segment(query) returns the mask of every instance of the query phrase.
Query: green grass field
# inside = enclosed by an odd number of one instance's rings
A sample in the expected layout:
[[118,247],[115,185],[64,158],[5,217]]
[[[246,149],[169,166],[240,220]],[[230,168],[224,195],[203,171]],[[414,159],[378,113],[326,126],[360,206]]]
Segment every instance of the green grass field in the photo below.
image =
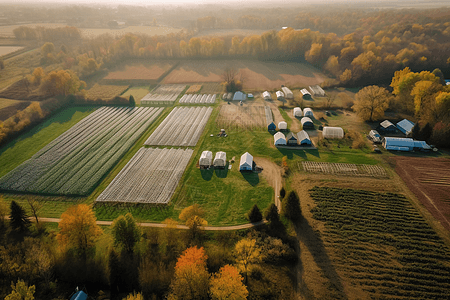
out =
[[128,99],[130,95],[134,95],[133,96],[137,105],[140,105],[140,101],[143,97],[149,93],[149,91],[148,87],[131,87],[120,96]]

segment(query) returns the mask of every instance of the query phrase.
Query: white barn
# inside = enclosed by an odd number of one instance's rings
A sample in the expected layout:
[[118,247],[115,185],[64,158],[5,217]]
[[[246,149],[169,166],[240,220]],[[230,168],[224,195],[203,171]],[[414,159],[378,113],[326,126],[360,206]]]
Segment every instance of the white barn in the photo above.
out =
[[323,127],[322,136],[327,139],[342,139],[344,136],[344,132],[342,128],[340,127]]
[[226,152],[224,152],[220,151],[216,153],[213,163],[214,167],[225,167],[227,162],[226,159]]
[[271,94],[267,91],[264,91],[262,94],[263,99],[266,100],[272,100]]
[[304,108],[303,113],[304,116],[307,117],[314,117],[313,112],[311,108]]
[[275,146],[280,145],[286,145],[286,139],[285,135],[281,132],[277,132],[274,136],[274,142]]
[[293,113],[294,117],[302,117],[302,111],[300,107],[296,107],[293,109]]
[[241,156],[239,170],[242,171],[252,171],[253,169],[253,156],[247,152]]
[[282,121],[278,123],[278,129],[281,130],[287,130],[287,123],[283,121]]
[[286,99],[294,99],[293,93],[290,89],[286,87],[282,87],[282,91],[284,94]]
[[199,163],[200,167],[208,167],[212,165],[212,152],[210,151],[203,151],[199,160]]

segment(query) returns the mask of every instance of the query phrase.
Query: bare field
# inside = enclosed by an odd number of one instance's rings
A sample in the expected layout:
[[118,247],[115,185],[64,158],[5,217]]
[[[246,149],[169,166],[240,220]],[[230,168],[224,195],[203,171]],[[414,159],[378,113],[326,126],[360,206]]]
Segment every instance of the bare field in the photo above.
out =
[[200,32],[196,34],[196,37],[214,37],[233,36],[243,36],[256,35],[260,35],[267,31],[268,30],[252,29],[213,29],[211,30],[205,30]]
[[95,84],[92,88],[87,91],[87,96],[89,99],[96,100],[96,99],[109,100],[115,97],[120,95],[122,92],[128,88],[128,86],[103,85]]
[[296,63],[272,62],[264,62],[248,60],[209,60],[193,61],[188,61],[182,62],[171,72],[163,79],[163,83],[191,83],[214,82],[223,82],[222,75],[226,68],[233,68],[239,72],[238,79],[242,80],[246,91],[265,89],[273,89],[278,88],[282,85],[286,85],[292,88],[302,87],[315,84],[319,84],[328,78],[318,70],[307,64]]
[[18,104],[24,102],[19,100],[14,100],[2,98],[0,98],[0,109],[1,109]]
[[14,37],[14,35],[13,30],[21,26],[24,26],[33,28],[37,27],[54,28],[63,27],[67,26],[67,24],[61,23],[34,23],[32,24],[22,24],[18,25],[0,26],[0,37]]
[[121,96],[127,99],[128,99],[130,95],[133,95],[134,98],[136,103],[140,105],[140,101],[143,97],[149,93],[149,92],[148,88],[144,87],[133,87],[129,89],[124,93]]
[[128,27],[116,29],[102,28],[80,28],[83,37],[93,38],[106,33],[116,37],[124,35],[128,33],[140,34],[155,35],[166,35],[172,33],[177,33],[183,30],[179,28],[152,26],[128,26]]
[[264,105],[257,103],[253,103],[249,104],[248,102],[241,106],[237,103],[230,102],[230,104],[223,103],[220,109],[219,114],[216,120],[217,126],[221,128],[235,128],[255,130],[266,130],[266,122]]
[[0,56],[7,55],[7,54],[12,53],[19,50],[23,49],[25,47],[15,46],[0,46]]
[[450,168],[450,159],[442,158],[433,158],[409,157],[400,156],[392,158],[396,164],[395,170],[409,188],[429,211],[446,229],[450,231],[450,176],[449,172]]
[[116,69],[109,72],[107,76],[102,79],[109,81],[134,80],[157,80],[168,71],[172,68],[175,63],[170,61],[157,61],[159,62],[145,63],[132,63],[121,66]]

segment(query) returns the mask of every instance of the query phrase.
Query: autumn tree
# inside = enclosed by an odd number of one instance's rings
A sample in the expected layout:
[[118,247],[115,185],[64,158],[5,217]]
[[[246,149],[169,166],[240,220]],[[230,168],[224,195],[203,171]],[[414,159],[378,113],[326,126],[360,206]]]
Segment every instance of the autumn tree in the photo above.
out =
[[355,103],[352,109],[365,121],[374,121],[379,119],[383,117],[385,110],[389,107],[389,103],[390,97],[389,92],[384,88],[376,86],[367,86],[358,92],[355,96]]
[[248,276],[252,271],[254,266],[261,262],[261,254],[260,249],[256,243],[256,239],[249,239],[245,238],[236,243],[235,248],[235,260],[237,268],[244,276],[246,283]]
[[284,215],[285,216],[292,221],[296,221],[300,219],[301,215],[300,201],[298,196],[296,192],[295,191],[291,191],[288,195],[286,199],[282,202],[282,211]]
[[228,67],[227,67],[222,74],[222,78],[224,81],[225,88],[226,92],[234,92],[238,91],[242,89],[242,83],[236,78],[239,73],[236,69]]
[[30,225],[30,221],[25,211],[22,206],[17,203],[16,201],[12,201],[10,207],[10,224],[13,229],[21,231],[25,231],[28,227]]
[[90,206],[84,204],[80,204],[68,208],[61,216],[61,220],[58,226],[59,227],[59,231],[56,237],[59,243],[62,248],[75,248],[83,258],[86,258],[87,252],[88,250],[93,248],[96,241],[103,231],[96,223],[96,218]]
[[206,266],[207,257],[203,248],[191,247],[186,249],[178,259],[175,268],[175,274],[170,287],[170,293],[168,299],[178,299],[182,300],[199,299],[208,299],[208,293],[209,275]]
[[432,73],[434,75],[438,78],[439,78],[439,83],[444,86],[446,85],[445,78],[445,77],[442,71],[438,68],[437,68],[433,70]]
[[137,293],[136,295],[135,291],[133,294],[129,294],[126,298],[123,298],[123,300],[144,300],[144,299],[141,293]]
[[44,70],[40,67],[37,68],[36,67],[32,74],[31,79],[32,83],[35,85],[40,85],[42,80],[45,76],[45,74]]
[[17,284],[11,283],[12,292],[4,298],[6,299],[4,300],[34,300],[35,287],[34,285],[30,286],[27,285],[23,280],[19,279],[16,283]]
[[210,292],[212,300],[242,300],[247,299],[248,291],[246,287],[243,283],[243,277],[239,273],[236,267],[229,265],[225,265],[211,279],[210,284]]
[[42,56],[47,57],[49,53],[50,54],[54,52],[55,48],[54,44],[50,42],[46,42],[41,48],[41,50]]
[[258,204],[254,204],[252,208],[251,209],[248,214],[248,218],[251,223],[260,222],[262,219],[262,215],[260,210],[257,205]]
[[77,93],[86,86],[85,82],[80,80],[74,72],[70,70],[61,70],[57,71],[53,71],[47,74],[42,81],[40,85],[39,89],[42,94],[51,96],[64,95],[75,94]]
[[185,222],[185,225],[189,227],[193,238],[195,238],[198,233],[199,229],[200,229],[208,224],[207,221],[202,218],[204,214],[204,210],[197,204],[195,204],[190,206],[183,209],[180,214],[179,217],[180,220]]
[[124,216],[120,216],[114,220],[111,226],[112,232],[114,239],[115,245],[120,245],[127,253],[132,254],[134,249],[135,245],[140,241],[142,234],[141,230],[133,217],[129,212]]

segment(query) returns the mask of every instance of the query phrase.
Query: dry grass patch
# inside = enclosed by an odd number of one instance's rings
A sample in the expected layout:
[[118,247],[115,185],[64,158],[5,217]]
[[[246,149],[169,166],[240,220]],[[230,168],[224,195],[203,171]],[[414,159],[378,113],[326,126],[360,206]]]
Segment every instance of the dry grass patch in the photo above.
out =
[[129,89],[124,93],[121,96],[127,99],[129,99],[130,95],[134,95],[133,96],[135,100],[136,104],[140,104],[140,100],[146,95],[150,92],[149,91],[146,87],[133,87]]
[[186,90],[186,94],[191,94],[198,93],[202,87],[202,85],[191,85],[187,91]]
[[89,99],[96,100],[96,99],[109,100],[123,93],[128,87],[128,86],[103,85],[96,84],[93,87],[87,91],[86,97]]
[[140,63],[128,64],[124,66],[118,68],[113,71],[109,72],[107,76],[102,79],[107,80],[157,80],[174,66],[174,62],[162,62],[157,62],[149,64],[145,63]]

